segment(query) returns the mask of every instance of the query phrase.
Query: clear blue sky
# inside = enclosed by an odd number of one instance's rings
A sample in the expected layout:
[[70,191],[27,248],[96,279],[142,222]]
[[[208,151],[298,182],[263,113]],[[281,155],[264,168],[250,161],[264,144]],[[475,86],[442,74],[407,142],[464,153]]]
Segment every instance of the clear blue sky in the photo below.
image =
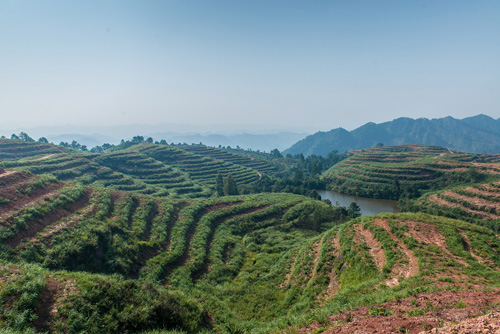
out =
[[380,122],[403,116],[436,118],[449,115],[458,118],[484,113],[495,118],[500,118],[500,1],[421,0],[409,1],[314,1],[228,0],[136,1],[0,0],[0,127],[73,124],[100,125],[166,122],[196,124],[273,124],[284,127],[313,127],[326,130],[340,126],[351,129],[369,121]]

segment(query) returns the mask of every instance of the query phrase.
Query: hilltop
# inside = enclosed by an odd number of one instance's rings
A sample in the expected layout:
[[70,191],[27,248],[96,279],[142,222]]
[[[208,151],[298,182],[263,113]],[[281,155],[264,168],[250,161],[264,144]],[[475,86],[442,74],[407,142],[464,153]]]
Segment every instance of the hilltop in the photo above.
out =
[[329,188],[343,193],[373,198],[399,199],[402,195],[413,198],[418,197],[429,191],[460,185],[500,179],[500,155],[487,155],[463,153],[437,146],[415,145],[402,145],[400,146],[388,146],[350,152],[350,157],[333,166],[322,174]]
[[378,144],[389,145],[419,144],[440,146],[461,151],[475,153],[500,153],[500,121],[485,115],[476,116],[462,119],[457,119],[450,117],[429,120],[425,118],[414,119],[408,118],[399,118],[391,121],[378,124],[368,123],[352,131],[348,131],[342,128],[333,129],[327,132],[318,132],[299,141],[283,153],[297,154],[301,153],[307,156],[312,154],[325,156],[334,149],[341,153],[349,151],[374,147]]

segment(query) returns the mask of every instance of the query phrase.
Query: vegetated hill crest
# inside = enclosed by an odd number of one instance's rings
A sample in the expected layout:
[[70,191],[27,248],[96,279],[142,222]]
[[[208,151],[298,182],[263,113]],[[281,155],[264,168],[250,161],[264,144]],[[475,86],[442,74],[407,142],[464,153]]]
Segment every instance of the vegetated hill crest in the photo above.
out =
[[[188,199],[171,199],[62,182],[51,176],[38,176],[22,171],[3,171],[0,176],[3,187],[0,191],[0,245],[4,262],[0,267],[0,316],[9,329],[26,331],[34,329],[55,332],[133,332],[175,327],[191,334],[211,328],[216,333],[239,332],[275,333],[281,330],[292,332],[315,321],[320,322],[324,329],[334,332],[342,325],[364,324],[367,318],[380,324],[394,318],[391,330],[408,329],[411,333],[483,314],[498,309],[500,278],[500,238],[490,229],[455,220],[423,214],[383,214],[372,217],[362,217],[342,224],[342,210],[302,196],[287,194],[266,194]],[[346,312],[352,310],[352,318],[345,320]],[[466,311],[452,313],[456,308]]]
[[334,149],[342,153],[348,151],[373,147],[380,143],[387,145],[420,144],[441,146],[456,150],[475,153],[500,153],[500,121],[485,115],[478,115],[469,118],[459,119],[448,117],[429,120],[425,118],[413,119],[404,117],[378,124],[370,122],[352,131],[348,131],[342,128],[333,129],[327,132],[319,132],[301,140],[282,153],[311,155],[313,154],[325,156]]

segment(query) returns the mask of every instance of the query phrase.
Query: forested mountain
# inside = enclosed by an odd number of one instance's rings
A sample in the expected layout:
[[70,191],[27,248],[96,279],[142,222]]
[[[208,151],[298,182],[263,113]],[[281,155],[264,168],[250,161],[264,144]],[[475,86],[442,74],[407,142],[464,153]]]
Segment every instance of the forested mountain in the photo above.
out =
[[325,156],[334,149],[342,152],[373,147],[380,143],[384,145],[396,145],[413,144],[436,145],[456,150],[475,153],[500,153],[500,121],[485,115],[478,115],[463,119],[457,119],[450,117],[429,120],[425,118],[414,119],[408,118],[400,118],[380,124],[368,123],[350,132],[342,128],[333,129],[327,132],[319,132],[302,139],[283,153],[311,155],[313,154]]

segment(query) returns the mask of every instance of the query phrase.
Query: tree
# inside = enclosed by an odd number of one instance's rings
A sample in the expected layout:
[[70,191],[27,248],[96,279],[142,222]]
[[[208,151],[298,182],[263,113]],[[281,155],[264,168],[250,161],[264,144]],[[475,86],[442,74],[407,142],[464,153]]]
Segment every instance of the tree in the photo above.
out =
[[218,174],[216,178],[216,190],[217,196],[224,196],[224,182],[221,174]]
[[40,137],[38,140],[39,143],[48,143],[48,140],[44,137]]
[[152,137],[148,137],[146,140],[146,142],[151,143],[153,143],[153,138]]
[[292,179],[292,180],[295,185],[301,185],[304,180],[304,174],[302,170],[300,169],[296,169],[293,174]]
[[96,146],[92,148],[91,147],[90,152],[95,153],[103,153],[104,151],[104,149],[100,146]]
[[237,195],[239,194],[238,190],[237,185],[231,173],[230,172],[224,180],[224,194],[227,195]]
[[131,143],[140,143],[144,142],[144,137],[142,136],[134,136],[131,141],[133,142]]
[[359,206],[358,206],[356,202],[351,202],[347,210],[348,214],[349,217],[354,218],[361,216],[361,210]]
[[104,151],[106,151],[112,148],[114,145],[112,145],[108,143],[105,143],[101,146]]
[[11,139],[15,140],[19,140],[20,139],[16,134],[12,134],[11,137]]
[[30,142],[34,142],[35,140],[31,138],[28,134],[24,132],[20,132],[19,137],[19,139],[25,141]]
[[81,149],[81,145],[76,141],[74,139],[71,144],[71,147],[74,149]]
[[384,144],[380,142],[376,144],[375,147],[383,147],[384,145]]
[[275,159],[282,158],[283,158],[283,157],[279,150],[278,149],[274,149],[270,151],[270,153],[271,157]]

